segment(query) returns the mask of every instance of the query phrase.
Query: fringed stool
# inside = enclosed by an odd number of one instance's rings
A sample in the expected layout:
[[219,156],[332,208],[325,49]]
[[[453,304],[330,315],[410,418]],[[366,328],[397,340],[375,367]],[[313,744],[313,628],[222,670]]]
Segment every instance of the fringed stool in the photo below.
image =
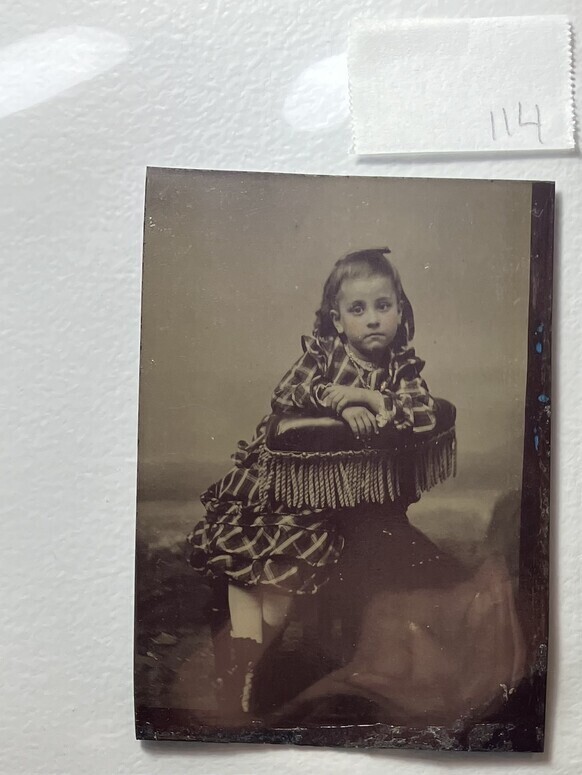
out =
[[283,504],[293,509],[353,508],[363,504],[385,504],[403,499],[413,503],[424,492],[456,474],[455,406],[442,399],[436,399],[436,427],[429,432],[416,433],[412,430],[396,430],[386,426],[368,442],[357,440],[345,422],[331,417],[309,417],[291,414],[272,416],[268,423],[266,444],[262,452],[261,497],[266,507]]
[[[417,432],[386,427],[367,442],[357,440],[345,422],[331,417],[309,417],[293,414],[273,415],[268,423],[266,443],[261,455],[261,496],[266,508],[286,506],[292,509],[331,509],[336,511],[347,544],[336,577],[317,595],[314,636],[342,662],[349,661],[357,639],[359,624],[368,586],[377,586],[377,576],[390,576],[390,567],[382,568],[382,564],[393,565],[396,573],[401,558],[382,554],[384,546],[393,546],[392,554],[398,551],[397,538],[390,544],[393,525],[395,536],[406,536],[406,542],[413,545],[421,566],[434,547],[427,538],[408,523],[406,511],[425,492],[456,474],[455,406],[443,399],[435,399],[436,426],[431,431]],[[339,630],[339,640],[333,635]]]

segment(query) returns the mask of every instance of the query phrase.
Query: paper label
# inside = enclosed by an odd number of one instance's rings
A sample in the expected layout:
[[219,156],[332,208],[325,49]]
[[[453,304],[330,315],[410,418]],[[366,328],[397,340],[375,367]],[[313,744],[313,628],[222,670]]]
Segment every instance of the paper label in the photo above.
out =
[[571,149],[575,147],[571,28],[566,16],[535,16],[475,19],[371,21],[356,22],[351,30],[348,57],[350,100],[355,154],[538,151]]

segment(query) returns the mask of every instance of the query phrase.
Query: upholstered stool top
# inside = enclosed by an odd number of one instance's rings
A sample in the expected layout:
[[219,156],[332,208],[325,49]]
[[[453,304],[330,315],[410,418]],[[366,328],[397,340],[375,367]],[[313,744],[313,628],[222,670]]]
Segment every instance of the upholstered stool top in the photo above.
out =
[[411,501],[418,499],[420,493],[456,474],[455,406],[443,399],[435,399],[436,427],[430,431],[397,430],[387,426],[366,443],[356,439],[347,424],[341,420],[328,416],[310,417],[293,414],[273,415],[268,422],[266,443],[261,459],[261,495],[264,502],[273,505],[282,504],[294,509],[351,508],[363,503],[390,503],[404,496]]

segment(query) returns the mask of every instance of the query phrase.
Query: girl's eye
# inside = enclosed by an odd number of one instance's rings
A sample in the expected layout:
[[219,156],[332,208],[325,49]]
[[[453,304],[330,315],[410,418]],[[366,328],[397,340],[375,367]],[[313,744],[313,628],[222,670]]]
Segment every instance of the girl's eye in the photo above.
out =
[[351,311],[352,313],[358,315],[363,313],[363,307],[360,305],[356,305],[352,306]]
[[380,310],[383,311],[389,310],[392,306],[393,305],[389,302],[381,302],[379,305]]

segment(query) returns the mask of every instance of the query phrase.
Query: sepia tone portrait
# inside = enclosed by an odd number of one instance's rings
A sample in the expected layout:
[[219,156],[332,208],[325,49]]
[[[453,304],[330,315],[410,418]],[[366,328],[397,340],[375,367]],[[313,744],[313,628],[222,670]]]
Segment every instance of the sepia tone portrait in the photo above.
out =
[[137,737],[154,739],[231,740],[466,749],[542,750],[546,651],[550,321],[553,185],[527,182],[427,180],[148,169],[145,210],[136,562],[135,690]]

